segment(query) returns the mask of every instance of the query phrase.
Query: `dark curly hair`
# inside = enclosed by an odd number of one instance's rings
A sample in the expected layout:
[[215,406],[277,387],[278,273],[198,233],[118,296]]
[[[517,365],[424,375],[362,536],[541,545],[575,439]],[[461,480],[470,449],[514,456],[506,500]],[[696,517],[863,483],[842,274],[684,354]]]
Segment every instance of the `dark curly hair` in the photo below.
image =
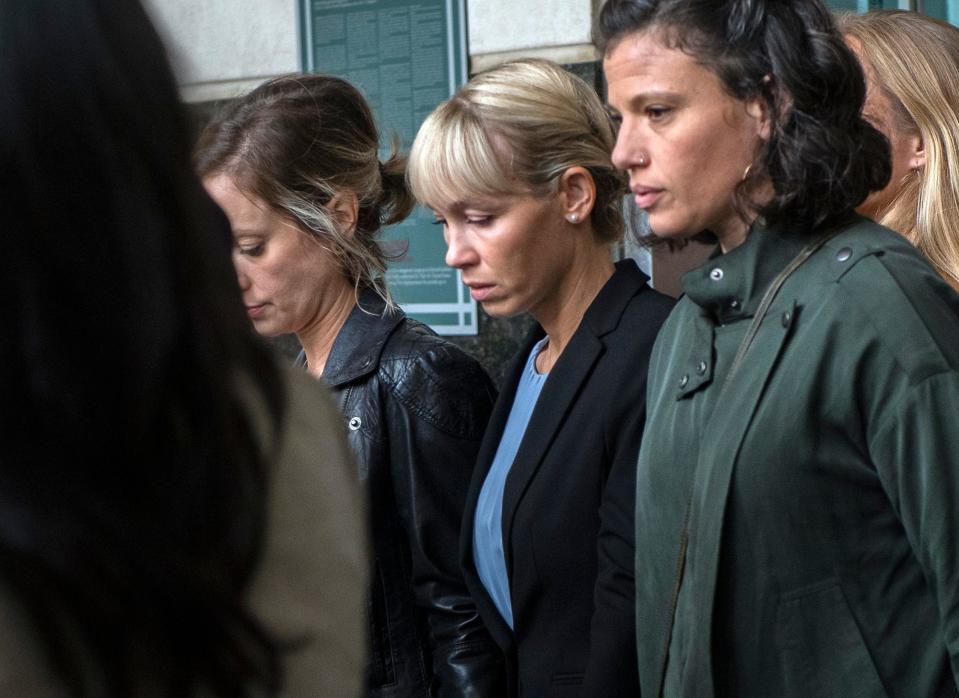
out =
[[[884,188],[892,171],[888,140],[860,116],[866,91],[861,65],[840,36],[829,12],[820,0],[612,0],[608,0],[600,13],[595,40],[599,49],[607,55],[627,34],[658,29],[669,47],[680,49],[717,74],[727,93],[740,100],[762,99],[771,118],[771,137],[734,194],[740,213],[756,212],[769,224],[809,232],[845,217],[872,192]],[[761,204],[752,200],[751,193],[767,176],[775,189],[771,199]]]

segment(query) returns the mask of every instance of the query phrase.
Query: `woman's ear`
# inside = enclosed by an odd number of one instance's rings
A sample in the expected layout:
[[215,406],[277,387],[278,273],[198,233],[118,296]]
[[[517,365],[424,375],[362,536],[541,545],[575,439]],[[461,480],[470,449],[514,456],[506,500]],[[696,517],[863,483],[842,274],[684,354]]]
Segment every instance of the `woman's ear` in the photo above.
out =
[[[757,136],[764,141],[768,141],[771,136],[772,123],[770,116],[768,103],[761,94],[745,102],[745,110],[748,117],[755,121]],[[764,87],[768,89],[769,85],[772,81],[771,76],[767,75],[762,80]]]
[[563,215],[568,221],[575,223],[586,220],[590,215],[596,200],[596,186],[592,176],[587,169],[579,166],[575,166],[566,169],[559,179],[558,186],[558,192]]
[[746,102],[746,114],[755,122],[757,135],[762,141],[768,141],[771,135],[771,123],[768,117],[768,109],[765,103],[760,99],[756,99]]
[[343,190],[333,195],[326,206],[327,209],[341,227],[343,234],[352,234],[356,227],[358,216],[358,198],[353,191]]
[[910,137],[910,141],[911,154],[908,165],[911,170],[920,170],[925,166],[926,158],[923,139],[921,134],[917,133]]

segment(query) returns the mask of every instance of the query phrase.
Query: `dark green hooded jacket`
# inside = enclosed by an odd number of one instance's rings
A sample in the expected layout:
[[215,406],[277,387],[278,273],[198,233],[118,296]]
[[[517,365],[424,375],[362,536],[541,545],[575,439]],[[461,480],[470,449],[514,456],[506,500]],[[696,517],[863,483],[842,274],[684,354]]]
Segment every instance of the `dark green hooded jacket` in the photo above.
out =
[[956,696],[959,673],[959,299],[906,240],[889,230],[857,216],[790,276],[774,299],[741,366],[724,389],[723,380],[767,286],[810,239],[755,227],[742,245],[684,276],[685,295],[664,325],[651,359],[647,425],[638,465],[636,559],[638,669],[644,696],[933,696]]

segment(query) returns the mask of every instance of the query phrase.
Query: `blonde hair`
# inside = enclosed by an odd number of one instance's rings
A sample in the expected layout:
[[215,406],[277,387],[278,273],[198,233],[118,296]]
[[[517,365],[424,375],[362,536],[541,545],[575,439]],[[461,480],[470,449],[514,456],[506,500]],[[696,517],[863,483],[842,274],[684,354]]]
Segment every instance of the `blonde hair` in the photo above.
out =
[[863,58],[880,88],[892,104],[897,128],[921,136],[925,155],[925,164],[919,171],[904,180],[897,195],[882,214],[879,222],[901,233],[919,249],[946,281],[959,291],[959,29],[941,21],[914,12],[892,10],[871,12],[861,15],[844,14],[839,16],[839,27],[844,34],[859,41]]
[[437,107],[423,123],[411,148],[407,177],[414,196],[424,204],[440,208],[474,196],[491,197],[521,193],[539,196],[555,191],[559,177],[570,167],[579,166],[590,172],[597,189],[591,220],[596,237],[605,243],[621,239],[623,232],[622,198],[625,193],[625,176],[615,170],[610,158],[615,141],[613,125],[594,89],[550,60],[526,59],[506,63],[474,77],[451,98]]

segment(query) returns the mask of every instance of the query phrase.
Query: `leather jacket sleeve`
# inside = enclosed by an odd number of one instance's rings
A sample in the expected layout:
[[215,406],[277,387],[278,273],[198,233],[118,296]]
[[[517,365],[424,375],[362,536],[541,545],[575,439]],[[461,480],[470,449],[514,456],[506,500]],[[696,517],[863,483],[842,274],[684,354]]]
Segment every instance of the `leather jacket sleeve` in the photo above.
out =
[[411,352],[418,358],[394,364],[391,386],[394,399],[388,400],[389,448],[396,507],[410,543],[413,587],[416,603],[428,620],[432,646],[433,680],[432,696],[498,696],[503,694],[502,654],[488,634],[462,578],[458,560],[459,535],[464,504],[476,455],[495,397],[495,389],[479,364],[452,345],[435,344],[426,351]]

